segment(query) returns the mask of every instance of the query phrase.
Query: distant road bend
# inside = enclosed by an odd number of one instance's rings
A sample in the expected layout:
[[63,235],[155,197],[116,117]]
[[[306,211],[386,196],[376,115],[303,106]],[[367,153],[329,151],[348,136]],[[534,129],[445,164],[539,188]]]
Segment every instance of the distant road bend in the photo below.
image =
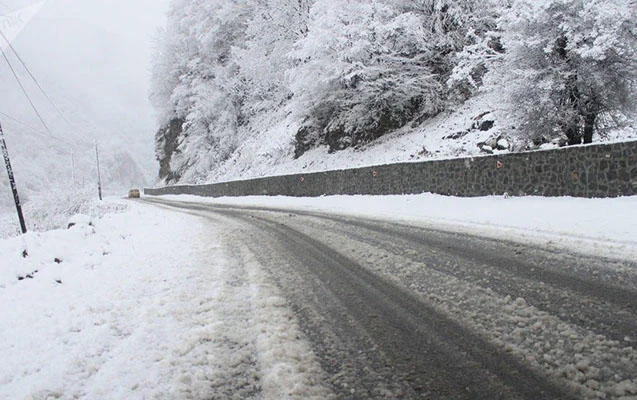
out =
[[637,263],[630,261],[601,259],[554,252],[518,244],[411,225],[319,213],[217,205],[144,198],[147,203],[200,216],[221,227],[226,246],[250,252],[285,296],[329,379],[328,384],[340,399],[388,398],[425,399],[526,399],[637,398]]

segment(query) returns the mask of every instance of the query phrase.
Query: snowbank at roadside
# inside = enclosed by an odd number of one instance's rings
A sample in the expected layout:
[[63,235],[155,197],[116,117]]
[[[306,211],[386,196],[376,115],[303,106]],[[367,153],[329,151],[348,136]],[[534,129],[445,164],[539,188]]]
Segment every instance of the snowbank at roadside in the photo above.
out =
[[637,196],[606,199],[590,199],[566,197],[511,197],[507,198],[495,196],[472,198],[463,198],[429,194],[396,196],[329,196],[314,198],[268,197],[263,196],[232,198],[228,197],[215,199],[192,196],[161,196],[170,199],[221,204],[319,211],[421,224],[432,227],[533,244],[547,248],[564,249],[592,255],[622,258],[632,260],[637,259]]

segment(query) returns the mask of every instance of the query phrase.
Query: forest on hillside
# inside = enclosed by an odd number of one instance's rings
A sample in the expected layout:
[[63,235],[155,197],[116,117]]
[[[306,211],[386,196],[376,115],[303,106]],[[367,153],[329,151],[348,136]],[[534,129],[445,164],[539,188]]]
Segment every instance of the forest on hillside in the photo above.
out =
[[562,146],[592,142],[594,134],[635,122],[635,99],[637,79],[637,6],[633,0],[214,0],[173,0],[165,29],[158,34],[154,57],[151,99],[158,112],[160,128],[156,136],[156,153],[160,166],[160,177],[165,183],[206,181],[214,170],[227,169],[239,159],[251,160],[256,149],[270,148],[281,157],[300,158],[307,152],[323,145],[331,153],[367,144],[404,127],[415,128],[450,108],[470,99],[483,88],[487,77],[507,84],[500,100],[514,115],[518,125],[514,135],[530,146],[558,140]]

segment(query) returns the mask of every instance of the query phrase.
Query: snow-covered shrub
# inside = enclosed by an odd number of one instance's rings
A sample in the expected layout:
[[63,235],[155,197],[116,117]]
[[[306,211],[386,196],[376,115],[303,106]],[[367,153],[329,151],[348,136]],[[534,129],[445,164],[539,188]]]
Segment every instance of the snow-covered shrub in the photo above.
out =
[[494,62],[502,59],[504,51],[501,42],[500,33],[496,31],[491,31],[479,33],[471,28],[466,35],[466,44],[456,55],[455,65],[446,83],[449,93],[450,98],[454,98],[460,100],[465,100],[469,98],[482,86],[484,77],[491,67]]
[[[109,213],[124,211],[128,207],[123,203],[104,201],[99,201],[97,197],[97,187],[75,188],[64,187],[56,191],[44,194],[33,194],[23,202],[23,210],[28,230],[41,232],[55,229],[66,228],[70,218],[78,214],[88,215],[97,218]],[[20,230],[17,216],[14,208],[2,208],[0,214],[1,225],[0,238],[6,238],[19,234]]]

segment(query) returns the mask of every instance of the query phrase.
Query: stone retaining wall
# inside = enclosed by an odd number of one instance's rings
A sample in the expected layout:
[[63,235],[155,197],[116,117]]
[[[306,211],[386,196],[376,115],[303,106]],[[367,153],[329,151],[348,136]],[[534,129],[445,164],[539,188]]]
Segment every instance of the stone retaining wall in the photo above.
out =
[[147,195],[188,194],[212,197],[261,195],[314,196],[344,194],[411,194],[429,192],[455,196],[514,195],[597,197],[611,197],[637,195],[637,141],[621,143],[581,146],[552,150],[413,163],[403,163],[317,173],[299,174],[204,185],[186,185],[144,190]]

